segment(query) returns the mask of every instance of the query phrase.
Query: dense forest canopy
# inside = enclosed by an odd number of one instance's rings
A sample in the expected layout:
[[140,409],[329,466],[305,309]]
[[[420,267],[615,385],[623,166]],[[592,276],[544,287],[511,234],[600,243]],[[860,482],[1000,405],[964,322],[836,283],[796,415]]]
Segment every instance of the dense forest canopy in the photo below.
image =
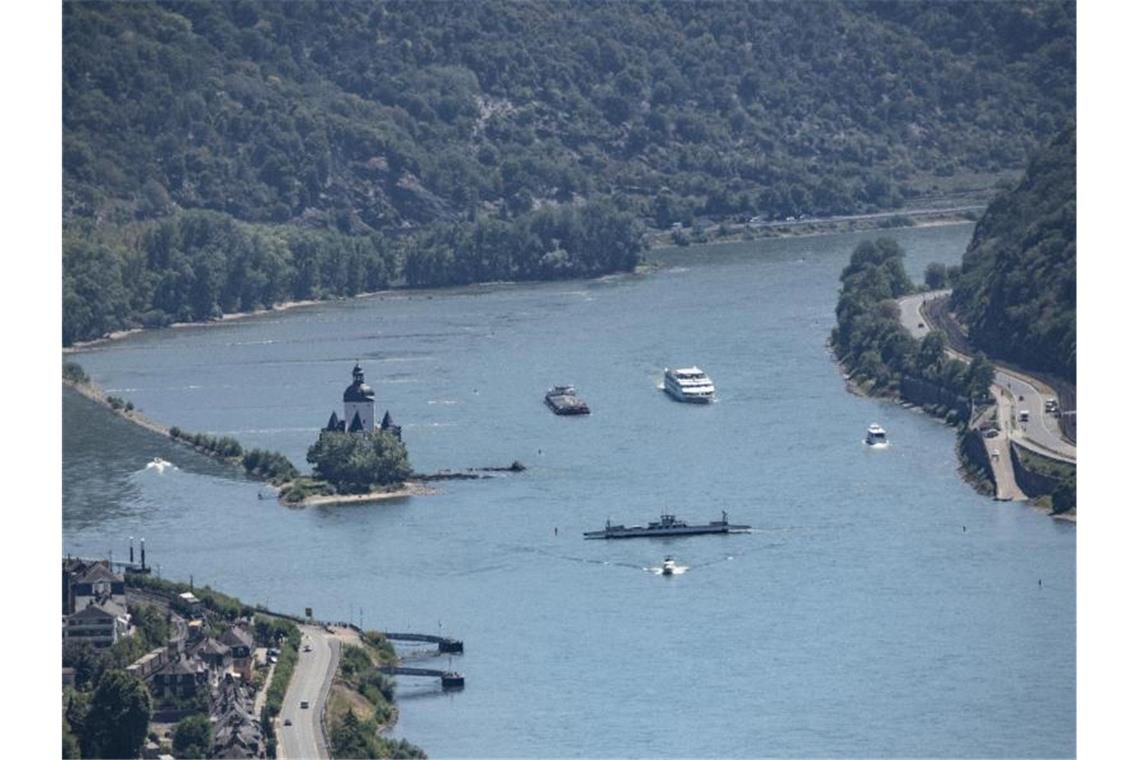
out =
[[[639,221],[660,225],[695,215],[824,215],[898,207],[957,177],[1021,169],[1032,147],[1073,119],[1075,104],[1075,7],[1068,2],[507,2],[190,2],[65,2],[63,17],[65,340],[80,340],[118,328],[265,305],[303,293],[343,295],[391,282],[442,284],[482,279],[572,277],[629,269],[638,258]],[[154,254],[155,235],[169,235],[177,244],[169,257]],[[512,253],[486,254],[506,238]],[[213,230],[186,240],[186,226]],[[241,238],[238,250],[217,242]],[[589,229],[600,218],[609,233]]]
[[961,275],[953,292],[954,305],[970,330],[971,341],[988,352],[1035,369],[1058,373],[1070,381],[1076,382],[1076,132],[1071,128],[1049,143],[1032,161],[1018,186],[998,196],[986,211],[963,258]]

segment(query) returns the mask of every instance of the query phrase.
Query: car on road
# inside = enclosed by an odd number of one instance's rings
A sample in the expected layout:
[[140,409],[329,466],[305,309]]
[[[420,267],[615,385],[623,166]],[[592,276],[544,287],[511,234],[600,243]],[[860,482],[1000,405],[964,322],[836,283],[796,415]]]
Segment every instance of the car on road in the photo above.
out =
[[1000,454],[999,449],[994,449],[993,448],[992,453],[991,455],[993,459],[998,459],[1000,458]]
[[1029,410],[1020,410],[1018,416],[1019,421],[1024,423],[1029,421]]
[[312,652],[311,645],[306,644],[303,648],[303,652]]
[[991,439],[999,436],[1000,432],[999,428],[987,428],[984,433],[984,438]]
[[284,721],[284,726],[292,726],[292,722],[291,719],[287,718]]
[[299,703],[301,704],[300,705],[301,709],[308,709],[309,707],[309,702],[304,700]]

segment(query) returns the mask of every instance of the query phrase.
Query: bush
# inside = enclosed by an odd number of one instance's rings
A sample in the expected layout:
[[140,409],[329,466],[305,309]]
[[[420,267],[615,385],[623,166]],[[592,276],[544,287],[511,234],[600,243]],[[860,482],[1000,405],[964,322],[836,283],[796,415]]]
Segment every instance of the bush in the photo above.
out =
[[79,363],[72,361],[65,361],[63,364],[63,380],[77,384],[86,384],[91,381]]

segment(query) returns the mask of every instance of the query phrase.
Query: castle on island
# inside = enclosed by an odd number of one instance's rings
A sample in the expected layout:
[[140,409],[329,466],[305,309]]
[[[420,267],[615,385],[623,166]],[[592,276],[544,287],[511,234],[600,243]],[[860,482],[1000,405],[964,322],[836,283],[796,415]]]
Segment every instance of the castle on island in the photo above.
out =
[[345,432],[362,435],[370,435],[378,429],[393,434],[397,439],[402,441],[401,427],[393,422],[390,412],[386,411],[378,428],[375,423],[375,395],[373,389],[364,382],[364,372],[357,362],[352,371],[353,383],[345,389],[343,396],[344,408],[344,419],[338,418],[334,409],[323,431],[332,432]]

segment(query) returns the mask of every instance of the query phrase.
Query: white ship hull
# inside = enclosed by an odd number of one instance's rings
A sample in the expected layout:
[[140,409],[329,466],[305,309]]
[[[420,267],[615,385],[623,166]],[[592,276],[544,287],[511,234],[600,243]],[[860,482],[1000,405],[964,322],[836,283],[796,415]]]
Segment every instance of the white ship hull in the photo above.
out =
[[682,390],[671,387],[667,382],[664,389],[674,399],[682,402],[704,404],[710,403],[714,398],[714,394],[710,393],[707,395],[685,394]]

